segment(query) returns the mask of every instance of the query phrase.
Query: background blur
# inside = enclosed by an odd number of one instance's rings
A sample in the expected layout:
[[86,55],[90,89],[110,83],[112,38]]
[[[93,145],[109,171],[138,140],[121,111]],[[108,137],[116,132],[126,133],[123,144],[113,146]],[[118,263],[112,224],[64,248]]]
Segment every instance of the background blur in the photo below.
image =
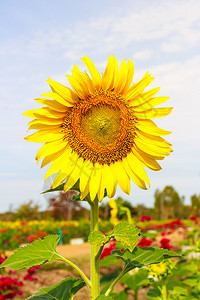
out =
[[171,115],[161,119],[156,119],[156,124],[164,129],[172,131],[171,135],[167,136],[167,140],[172,143],[174,152],[161,163],[163,170],[156,172],[147,170],[151,183],[151,188],[147,191],[140,190],[136,185],[132,184],[131,195],[126,197],[119,188],[116,197],[121,196],[130,201],[132,205],[144,203],[148,208],[154,205],[154,193],[157,188],[162,190],[166,185],[173,186],[181,196],[185,196],[185,204],[190,203],[190,195],[199,194],[200,168],[200,143],[199,139],[200,121],[199,115],[200,107],[200,78],[199,74],[200,66],[200,0],[174,1],[143,0],[139,1],[118,0],[84,1],[48,0],[20,1],[0,1],[1,20],[0,33],[1,46],[0,51],[1,66],[0,71],[0,100],[1,114],[0,139],[1,143],[0,152],[0,187],[1,193],[0,212],[14,209],[23,203],[32,200],[44,209],[48,203],[40,193],[43,189],[47,189],[50,182],[43,182],[47,167],[41,170],[35,163],[35,154],[42,145],[24,141],[29,119],[21,115],[23,111],[40,107],[33,99],[50,90],[46,81],[49,77],[68,86],[65,74],[69,74],[74,64],[85,70],[80,58],[86,55],[92,59],[100,72],[104,71],[109,54],[114,54],[118,60],[128,58],[134,61],[135,73],[134,81],[139,80],[148,70],[155,79],[150,88],[161,86],[160,95],[170,96],[170,100],[165,105],[175,107]]

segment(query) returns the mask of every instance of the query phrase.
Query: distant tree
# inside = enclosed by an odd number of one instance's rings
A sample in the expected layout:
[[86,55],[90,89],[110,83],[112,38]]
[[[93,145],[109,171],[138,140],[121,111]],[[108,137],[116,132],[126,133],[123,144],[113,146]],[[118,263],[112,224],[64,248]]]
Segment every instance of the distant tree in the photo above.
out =
[[191,196],[191,215],[199,217],[200,215],[200,195],[198,196],[195,194]]
[[79,201],[76,201],[72,200],[73,195],[76,195],[77,193],[76,191],[70,190],[66,192],[60,192],[57,198],[54,197],[49,199],[49,207],[52,211],[53,216],[55,219],[59,219],[70,220],[75,217],[76,213],[83,209]]
[[31,199],[29,202],[21,205],[20,204],[19,209],[18,207],[14,216],[14,219],[27,220],[31,220],[38,219],[39,215],[39,205],[36,204],[35,205]]
[[155,195],[154,194],[155,200],[154,206],[159,218],[159,216],[163,219],[173,218],[177,218],[180,217],[183,206],[184,198],[179,196],[179,195],[175,189],[171,186],[166,186],[163,190],[163,191],[156,190]]

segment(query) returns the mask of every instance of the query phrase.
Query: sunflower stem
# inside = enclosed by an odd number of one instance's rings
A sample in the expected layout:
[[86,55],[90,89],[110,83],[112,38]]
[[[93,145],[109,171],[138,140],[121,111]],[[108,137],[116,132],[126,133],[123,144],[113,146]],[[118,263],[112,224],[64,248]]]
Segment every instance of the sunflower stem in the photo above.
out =
[[[91,299],[94,300],[99,296],[99,267],[98,250],[98,246],[93,244],[91,244]],[[98,220],[99,209],[98,211],[98,201],[97,196],[94,201],[95,202],[90,203],[91,211],[91,221],[90,219],[91,227],[91,232],[96,231],[98,231],[99,227]]]

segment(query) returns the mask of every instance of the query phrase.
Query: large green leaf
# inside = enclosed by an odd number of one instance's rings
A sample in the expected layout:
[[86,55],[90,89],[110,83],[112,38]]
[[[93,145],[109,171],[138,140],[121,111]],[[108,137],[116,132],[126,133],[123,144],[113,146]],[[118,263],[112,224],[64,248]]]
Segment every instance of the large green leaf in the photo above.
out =
[[131,251],[135,248],[138,243],[139,236],[140,230],[133,225],[128,223],[129,222],[121,222],[115,226],[111,235],[114,238],[118,241],[120,242]]
[[174,257],[178,257],[182,256],[168,250],[155,247],[146,247],[140,248],[142,247],[137,247],[131,252],[127,249],[123,252],[122,253],[119,249],[113,251],[112,254],[116,256],[121,258],[125,262],[126,268],[131,269],[138,267],[140,268],[141,267],[162,262],[163,260]]
[[43,288],[42,288],[37,292],[33,295],[28,298],[27,300],[69,300],[73,299],[73,297],[80,289],[86,285],[84,281],[81,279],[77,279],[70,277],[67,278],[59,283],[49,287]]
[[42,264],[48,261],[50,262],[54,260],[57,256],[56,249],[59,239],[59,235],[50,235],[41,240],[39,239],[34,241],[32,244],[25,246],[20,248],[4,261],[0,266],[0,268],[4,267],[8,267],[15,270],[18,269],[29,268],[38,265]]
[[90,234],[88,238],[88,242],[91,244],[94,244],[100,247],[101,246],[105,244],[109,241],[110,238],[109,237],[104,235],[102,232],[98,231],[94,231],[91,233]]

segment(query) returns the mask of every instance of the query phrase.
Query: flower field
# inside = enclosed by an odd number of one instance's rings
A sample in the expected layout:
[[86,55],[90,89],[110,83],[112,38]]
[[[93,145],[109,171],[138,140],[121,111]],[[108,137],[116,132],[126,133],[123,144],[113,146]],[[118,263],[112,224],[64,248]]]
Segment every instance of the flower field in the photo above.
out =
[[[197,218],[192,218],[188,220],[180,220],[156,221],[147,216],[143,216],[138,220],[133,220],[135,224],[141,231],[141,235],[139,239],[138,248],[158,246],[157,247],[181,254],[185,256],[139,269],[135,269],[126,274],[117,285],[113,294],[113,299],[163,299],[161,296],[164,288],[167,288],[168,294],[168,299],[199,299],[200,295],[200,259],[199,252],[200,248],[199,237],[199,224]],[[30,221],[0,222],[0,239],[2,252],[0,264],[6,259],[4,250],[13,250],[21,245],[29,243],[39,238],[41,239],[50,234],[57,234],[62,231],[62,238],[63,244],[69,243],[71,238],[82,237],[86,242],[89,231],[89,220],[71,221]],[[9,269],[4,270],[0,280],[0,299],[26,299],[27,295],[27,287],[34,282],[43,288],[42,274],[45,270],[39,267],[28,269],[23,275],[18,271],[17,273]],[[118,247],[123,251],[123,246],[114,240],[111,240],[109,244],[105,247],[100,257],[100,262],[101,278],[103,289],[107,286],[121,268],[122,264],[119,258],[117,258],[111,253]],[[111,221],[100,221],[100,230],[104,233],[108,233],[112,231],[113,225]],[[75,299],[89,299],[87,294],[87,296],[78,293]],[[33,273],[37,273],[36,277]]]

